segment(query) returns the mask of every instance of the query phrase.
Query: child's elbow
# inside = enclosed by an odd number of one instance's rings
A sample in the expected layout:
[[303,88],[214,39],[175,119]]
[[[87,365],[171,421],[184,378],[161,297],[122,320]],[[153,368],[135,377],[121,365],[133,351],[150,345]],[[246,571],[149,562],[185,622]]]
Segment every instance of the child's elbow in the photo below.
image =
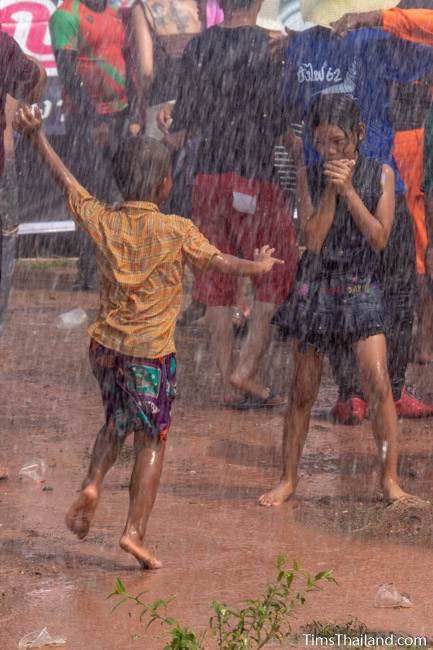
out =
[[302,242],[308,250],[316,254],[319,254],[321,250],[322,244],[323,243],[319,242],[315,234],[308,229],[304,229],[306,230],[301,231],[301,240]]
[[371,248],[377,253],[381,253],[386,247],[388,243],[389,237],[389,233],[384,233],[379,235],[370,242]]

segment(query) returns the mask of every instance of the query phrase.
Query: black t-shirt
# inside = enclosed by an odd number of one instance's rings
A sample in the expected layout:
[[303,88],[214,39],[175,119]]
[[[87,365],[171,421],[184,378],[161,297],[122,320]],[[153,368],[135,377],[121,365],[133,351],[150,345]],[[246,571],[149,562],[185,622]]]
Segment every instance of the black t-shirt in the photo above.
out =
[[271,59],[268,37],[265,31],[257,27],[228,28],[216,26],[191,39],[183,55],[177,100],[173,114],[173,132],[185,129],[189,132],[198,131],[202,138],[196,169],[196,173],[218,174],[228,172],[236,172],[242,176],[268,180],[273,177],[272,154],[274,142],[277,136],[284,133],[288,126],[288,119],[285,114],[282,87],[282,65],[273,63]]
[[[366,239],[357,226],[343,197],[338,195],[334,219],[319,255],[321,272],[325,277],[328,273],[332,276],[339,273],[370,274],[377,276],[379,268],[380,255],[371,248]],[[354,169],[352,179],[353,187],[370,213],[375,214],[382,191],[381,181],[382,171],[382,164],[373,159],[369,159],[359,156]],[[318,162],[308,167],[308,178],[313,206],[318,207],[325,185],[325,177],[323,173],[323,162]]]

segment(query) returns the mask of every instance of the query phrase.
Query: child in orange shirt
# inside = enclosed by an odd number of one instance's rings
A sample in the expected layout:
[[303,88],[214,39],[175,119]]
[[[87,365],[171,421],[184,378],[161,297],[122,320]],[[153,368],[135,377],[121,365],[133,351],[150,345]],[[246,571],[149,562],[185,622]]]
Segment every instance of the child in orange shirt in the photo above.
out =
[[113,160],[114,175],[125,201],[120,207],[112,208],[100,203],[79,184],[56,154],[41,131],[41,118],[38,109],[22,108],[16,113],[15,128],[28,137],[55,179],[65,190],[71,215],[92,239],[97,248],[97,261],[101,277],[100,308],[96,323],[91,327],[90,360],[93,371],[100,385],[105,412],[105,423],[96,437],[89,469],[80,494],[67,512],[66,525],[82,540],[87,534],[100,497],[104,476],[114,463],[127,435],[133,432],[136,458],[131,477],[129,513],[120,542],[121,548],[135,557],[142,568],[157,569],[162,564],[144,545],[145,531],[158,489],[176,385],[176,361],[174,339],[175,324],[181,305],[183,270],[186,262],[201,271],[212,269],[225,274],[256,276],[267,272],[282,261],[272,258],[273,249],[266,246],[255,252],[254,261],[245,260],[222,253],[208,242],[190,220],[159,212],[158,205],[167,199],[172,185],[170,153],[163,143],[142,136],[130,137],[121,144]]

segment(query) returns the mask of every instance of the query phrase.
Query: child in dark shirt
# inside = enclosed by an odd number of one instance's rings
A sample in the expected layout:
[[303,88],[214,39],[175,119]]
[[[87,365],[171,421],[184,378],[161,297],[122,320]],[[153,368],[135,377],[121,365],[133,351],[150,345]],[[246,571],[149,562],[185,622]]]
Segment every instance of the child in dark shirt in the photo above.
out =
[[301,227],[306,249],[299,266],[296,283],[288,305],[285,324],[293,339],[294,367],[285,422],[283,445],[283,474],[277,487],[261,497],[259,501],[263,506],[278,506],[290,497],[296,489],[298,465],[308,430],[311,410],[319,390],[324,353],[343,345],[351,345],[356,357],[363,387],[369,403],[372,423],[382,469],[381,483],[385,497],[392,501],[405,496],[397,478],[397,421],[388,372],[384,320],[379,282],[379,254],[387,244],[394,218],[394,173],[390,167],[360,155],[358,150],[365,133],[357,106],[349,96],[339,94],[319,95],[311,105],[306,124],[321,160],[307,168],[302,166],[302,146],[298,151],[298,186]]

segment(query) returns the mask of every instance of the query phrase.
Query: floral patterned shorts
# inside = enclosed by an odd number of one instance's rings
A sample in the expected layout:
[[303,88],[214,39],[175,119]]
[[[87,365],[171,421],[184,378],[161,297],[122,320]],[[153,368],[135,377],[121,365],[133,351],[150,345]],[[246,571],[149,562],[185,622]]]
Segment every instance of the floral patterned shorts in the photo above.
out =
[[165,440],[171,423],[171,407],[176,394],[176,357],[175,353],[156,359],[149,359],[124,355],[105,347],[92,339],[90,344],[89,355],[92,370],[100,386],[105,415],[106,425],[115,436],[124,439],[130,433],[144,429],[153,437],[158,436],[161,440]]

